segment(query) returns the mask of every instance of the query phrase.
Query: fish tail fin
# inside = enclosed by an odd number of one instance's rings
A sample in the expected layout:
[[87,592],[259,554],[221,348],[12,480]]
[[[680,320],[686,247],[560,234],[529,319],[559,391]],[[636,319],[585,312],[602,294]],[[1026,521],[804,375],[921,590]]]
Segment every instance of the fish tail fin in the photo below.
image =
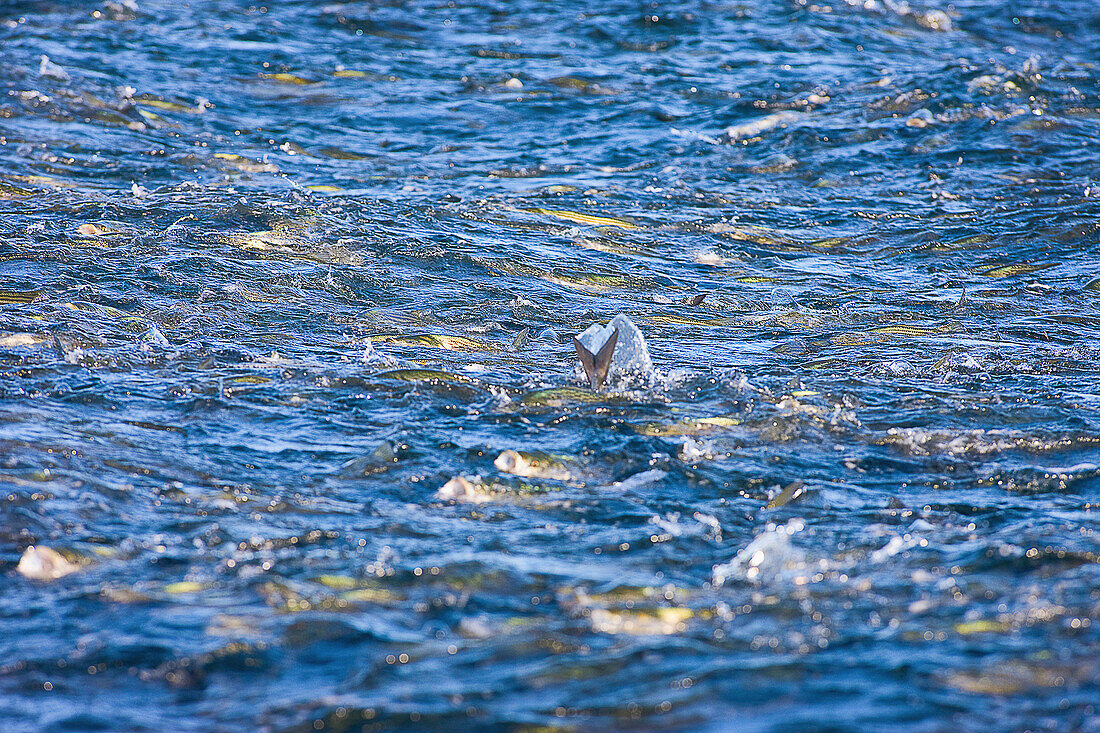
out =
[[590,351],[574,336],[573,342],[575,349],[591,385],[595,389],[603,385],[606,380],[619,335],[617,327],[611,336],[595,354]]
[[594,388],[595,384],[595,356],[574,336],[573,341],[574,347],[590,383]]
[[521,349],[529,339],[531,331],[530,327],[524,327],[515,338],[512,345],[512,348],[517,351]]
[[612,360],[619,334],[617,327],[611,336],[600,349],[597,353],[595,359],[595,365],[598,382],[597,386],[601,386],[605,382]]

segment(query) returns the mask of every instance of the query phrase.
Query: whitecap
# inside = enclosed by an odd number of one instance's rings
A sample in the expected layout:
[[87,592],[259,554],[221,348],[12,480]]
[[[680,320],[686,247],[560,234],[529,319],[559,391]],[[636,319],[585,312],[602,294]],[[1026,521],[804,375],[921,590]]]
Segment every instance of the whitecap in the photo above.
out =
[[800,519],[793,519],[783,525],[768,524],[765,529],[743,548],[727,563],[714,566],[712,582],[717,587],[723,585],[730,578],[756,583],[787,580],[800,584],[805,583],[808,576],[828,568],[828,561],[824,559],[813,561],[799,548],[791,542],[791,537],[804,529],[805,523]]

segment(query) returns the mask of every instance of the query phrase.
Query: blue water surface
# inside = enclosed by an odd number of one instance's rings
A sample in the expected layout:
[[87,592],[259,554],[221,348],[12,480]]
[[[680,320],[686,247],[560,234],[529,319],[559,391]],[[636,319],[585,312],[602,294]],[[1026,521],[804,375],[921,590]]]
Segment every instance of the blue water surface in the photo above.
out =
[[[801,0],[557,3],[528,0],[367,0],[343,3],[5,0],[0,5],[0,723],[4,731],[400,730],[1100,731],[1100,6],[1092,0]],[[622,312],[645,334],[654,369],[591,390],[579,369],[571,336]]]

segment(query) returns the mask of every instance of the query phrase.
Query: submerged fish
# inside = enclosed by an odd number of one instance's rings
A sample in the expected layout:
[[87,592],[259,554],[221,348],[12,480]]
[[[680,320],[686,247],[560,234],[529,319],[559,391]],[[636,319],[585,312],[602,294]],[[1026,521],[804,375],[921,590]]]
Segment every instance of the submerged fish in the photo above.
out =
[[315,84],[318,82],[285,72],[277,72],[275,73],[260,73],[259,77],[264,80],[277,82],[285,84],[298,85],[308,85]]
[[36,191],[24,188],[1,181],[0,182],[0,200],[16,198],[23,198],[33,196]]
[[0,305],[13,304],[30,304],[42,294],[42,291],[38,290],[17,291],[0,289]]
[[79,235],[85,237],[104,237],[122,234],[120,231],[100,224],[92,223],[83,223],[77,227],[76,232]]
[[636,224],[623,219],[611,217],[594,215],[571,211],[536,208],[529,210],[533,213],[549,216],[584,225],[598,227],[614,227],[631,230],[642,228]]
[[561,481],[567,481],[573,478],[572,474],[561,462],[542,452],[521,452],[509,449],[502,452],[494,461],[494,466],[501,471],[525,478],[540,478]]
[[687,623],[695,614],[691,608],[677,607],[656,607],[647,609],[633,609],[614,610],[595,608],[589,610],[588,616],[592,629],[599,633],[615,635],[647,636],[670,635],[680,633],[686,629]]
[[735,141],[755,137],[776,127],[784,127],[800,119],[799,114],[789,111],[782,111],[729,127],[725,132],[726,137],[731,141]]
[[457,383],[471,383],[476,382],[472,378],[447,372],[441,370],[408,368],[393,370],[378,373],[372,376],[379,378],[391,379],[414,382],[427,381],[433,381]]
[[13,333],[0,336],[0,347],[8,348],[32,346],[49,341],[48,337],[37,334],[27,333]]
[[676,423],[648,423],[634,428],[640,435],[672,437],[679,436],[693,436],[722,430],[741,425],[742,419],[720,416],[684,420]]
[[178,103],[157,98],[150,95],[144,95],[132,98],[135,105],[142,105],[173,112],[200,113],[206,109],[202,106],[192,106]]
[[1055,263],[1048,262],[1046,263],[1022,263],[994,266],[984,270],[981,270],[978,274],[993,278],[1002,278],[1025,274],[1028,274],[1052,267]]
[[558,407],[573,403],[593,403],[607,401],[608,397],[598,392],[584,388],[566,386],[539,390],[525,394],[520,399],[521,404],[527,406],[537,406]]
[[463,503],[484,503],[490,501],[491,497],[482,490],[480,481],[476,480],[472,481],[462,476],[456,476],[443,485],[435,494],[435,499],[446,501],[453,501]]
[[524,347],[530,338],[531,331],[530,327],[526,327],[520,331],[515,338],[512,344],[512,349],[518,351]]
[[798,498],[805,493],[805,487],[803,481],[797,480],[787,486],[778,494],[766,504],[765,509],[776,509],[785,506]]
[[388,343],[411,346],[425,346],[435,348],[440,348],[452,351],[477,352],[499,350],[495,345],[479,341],[468,337],[439,334],[421,334],[408,336],[379,336],[374,339],[381,343]]
[[215,153],[214,158],[220,161],[224,161],[226,165],[230,166],[246,173],[278,173],[279,169],[276,165],[263,161],[256,161],[234,153]]

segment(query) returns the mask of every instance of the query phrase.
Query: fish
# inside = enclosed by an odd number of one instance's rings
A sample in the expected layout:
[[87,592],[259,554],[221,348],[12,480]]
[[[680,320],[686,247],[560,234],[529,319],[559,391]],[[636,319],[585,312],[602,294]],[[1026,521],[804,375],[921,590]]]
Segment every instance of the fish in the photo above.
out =
[[259,77],[265,80],[294,85],[308,85],[315,84],[318,82],[285,72],[278,72],[276,73],[260,73]]
[[34,195],[35,191],[0,181],[0,200],[29,197]]
[[0,347],[7,348],[34,346],[44,342],[48,339],[37,334],[27,333],[14,333],[0,336]]
[[429,381],[474,383],[476,380],[462,375],[458,375],[440,370],[411,368],[409,369],[400,369],[382,372],[372,375],[376,378],[380,378],[414,382]]
[[71,561],[54,549],[43,545],[27,547],[20,559],[16,569],[19,573],[28,578],[38,580],[55,580],[79,570],[81,566]]
[[17,291],[0,289],[0,305],[15,304],[30,304],[43,293],[39,290]]
[[522,452],[509,449],[502,452],[494,461],[494,466],[501,471],[525,478],[538,478],[562,481],[569,481],[574,477],[563,464],[551,456],[542,452]]
[[269,378],[258,375],[245,375],[243,376],[235,377],[228,380],[234,383],[259,385],[267,383],[271,381]]
[[83,223],[77,227],[76,232],[79,236],[95,237],[118,233],[114,231],[93,223]]
[[590,594],[582,589],[561,589],[558,594],[561,605],[570,613],[588,618],[594,631],[605,634],[642,636],[669,635],[684,632],[688,621],[697,616],[695,609],[680,605],[662,605],[668,601],[672,601],[683,594],[683,590],[668,586],[661,588],[619,586],[606,592]]
[[423,346],[453,351],[472,352],[497,351],[497,346],[466,337],[441,334],[421,334],[409,336],[379,336],[374,339],[380,343],[389,343],[410,346]]
[[166,127],[180,127],[176,124],[169,121],[157,114],[148,110],[143,109],[140,107],[134,107],[141,117],[155,129],[160,129]]
[[532,213],[549,216],[579,224],[596,227],[615,227],[630,230],[641,229],[640,226],[624,219],[582,213],[572,211],[537,208],[528,210]]
[[977,273],[992,278],[1002,278],[1031,273],[1043,270],[1052,267],[1055,263],[1033,263],[1011,264],[999,266],[994,266]]
[[530,327],[526,327],[518,333],[513,342],[512,347],[513,350],[518,351],[524,347],[529,340],[531,332]]
[[[314,234],[312,219],[277,222],[272,229],[245,233],[233,233],[224,235],[220,238],[230,245],[262,256],[281,255],[327,264],[343,264],[357,266],[364,264],[364,260],[356,253],[339,244],[329,244],[319,241]],[[221,158],[223,153],[215,156]]]
[[668,635],[684,632],[687,622],[695,615],[692,609],[681,607],[656,607],[649,609],[632,609],[614,610],[595,608],[589,610],[588,616],[592,629],[599,633],[614,635],[622,634],[634,636],[647,636]]
[[871,333],[876,334],[895,335],[913,337],[919,337],[938,334],[950,333],[953,329],[949,326],[925,327],[906,324],[898,324],[900,325],[886,326],[871,329]]
[[539,390],[525,394],[519,400],[521,405],[528,406],[560,407],[573,403],[594,403],[607,401],[608,397],[596,391],[583,388],[565,386]]
[[456,476],[443,485],[435,494],[436,499],[444,501],[453,501],[463,503],[485,503],[492,499],[480,489],[480,482],[476,480],[472,481],[462,476]]
[[675,436],[693,436],[717,431],[741,425],[742,419],[722,416],[715,416],[684,420],[676,423],[649,423],[634,427],[635,432],[641,435],[670,437]]
[[801,119],[799,114],[789,111],[781,111],[727,128],[725,134],[728,140],[734,141],[757,137],[761,134],[777,127],[784,127]]
[[1011,623],[999,620],[979,619],[975,620],[959,623],[954,626],[955,632],[964,636],[977,634],[994,633],[1002,633],[1010,631],[1014,628]]
[[768,502],[764,508],[770,510],[782,507],[799,498],[805,491],[805,487],[802,481],[796,480],[787,486],[777,495],[772,500]]
[[146,106],[173,112],[201,113],[202,107],[194,107],[145,95],[140,97],[135,97],[133,101],[137,105]]
[[573,76],[561,76],[549,79],[548,83],[556,87],[563,89],[567,89],[594,94],[607,95],[611,95],[618,94],[618,91],[606,88],[595,82]]
[[616,328],[611,335],[595,354],[590,351],[574,336],[573,344],[592,388],[597,389],[605,383],[619,335],[619,330]]
[[263,161],[255,161],[234,153],[215,153],[213,157],[243,172],[250,173],[278,173],[279,169],[276,165]]

